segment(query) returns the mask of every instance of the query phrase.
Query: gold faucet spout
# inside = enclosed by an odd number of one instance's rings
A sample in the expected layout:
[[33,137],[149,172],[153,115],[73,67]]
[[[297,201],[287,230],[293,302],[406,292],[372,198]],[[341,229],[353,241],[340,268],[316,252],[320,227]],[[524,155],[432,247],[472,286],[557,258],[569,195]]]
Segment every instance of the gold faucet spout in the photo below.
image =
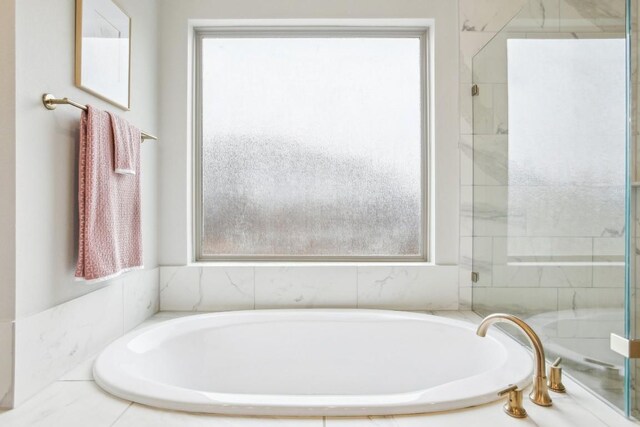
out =
[[508,323],[516,326],[526,335],[533,349],[535,358],[535,364],[533,380],[533,389],[529,396],[531,401],[542,406],[551,406],[552,402],[548,392],[546,376],[545,357],[543,346],[538,336],[532,328],[525,322],[521,319],[513,315],[501,313],[496,313],[485,317],[478,327],[476,332],[478,336],[484,337],[492,324],[497,323]]

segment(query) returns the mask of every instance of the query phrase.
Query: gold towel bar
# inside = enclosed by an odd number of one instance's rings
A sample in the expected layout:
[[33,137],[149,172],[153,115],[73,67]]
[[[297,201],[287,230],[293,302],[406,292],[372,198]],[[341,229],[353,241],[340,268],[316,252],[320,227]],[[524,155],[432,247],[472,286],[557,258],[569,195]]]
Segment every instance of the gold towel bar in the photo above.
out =
[[[67,104],[86,111],[88,106],[76,102],[66,98],[57,98],[53,95],[48,93],[43,95],[42,101],[46,109],[52,110],[56,109],[57,105],[62,104]],[[148,139],[153,140],[157,140],[156,136],[143,132],[141,132],[141,136],[143,140]]]

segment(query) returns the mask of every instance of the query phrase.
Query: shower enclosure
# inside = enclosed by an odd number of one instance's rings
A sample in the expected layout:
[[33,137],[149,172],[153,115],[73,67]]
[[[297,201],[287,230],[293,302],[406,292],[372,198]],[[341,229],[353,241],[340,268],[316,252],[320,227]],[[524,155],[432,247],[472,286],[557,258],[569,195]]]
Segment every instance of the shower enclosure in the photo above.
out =
[[636,183],[640,178],[635,169],[637,83],[637,0],[578,0],[531,0],[473,59],[473,225],[471,233],[473,244],[473,310],[482,315],[503,311],[521,315],[541,336],[549,359],[562,356],[565,372],[627,415],[637,415],[638,402],[633,391],[637,374],[635,359],[628,359],[610,349],[610,334],[632,339],[636,337],[635,263],[636,251]]

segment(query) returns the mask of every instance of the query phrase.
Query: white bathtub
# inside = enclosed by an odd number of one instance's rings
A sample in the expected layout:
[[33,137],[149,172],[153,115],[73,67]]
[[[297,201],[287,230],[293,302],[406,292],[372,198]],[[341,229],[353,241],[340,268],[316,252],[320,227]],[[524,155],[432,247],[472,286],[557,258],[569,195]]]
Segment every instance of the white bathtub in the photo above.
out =
[[226,414],[304,416],[388,415],[438,411],[469,407],[498,399],[497,392],[511,383],[525,386],[531,381],[532,357],[516,342],[494,329],[484,339],[475,335],[475,326],[470,323],[421,314],[375,310],[266,310],[204,314],[170,320],[124,336],[107,347],[95,361],[94,380],[105,390],[121,398],[153,406],[177,410]]

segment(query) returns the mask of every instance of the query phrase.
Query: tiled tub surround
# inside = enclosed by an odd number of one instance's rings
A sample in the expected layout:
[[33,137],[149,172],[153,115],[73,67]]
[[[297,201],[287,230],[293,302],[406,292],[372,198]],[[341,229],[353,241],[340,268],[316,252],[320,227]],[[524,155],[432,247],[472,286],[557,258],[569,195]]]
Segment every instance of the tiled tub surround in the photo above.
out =
[[101,350],[104,346],[133,328],[156,313],[159,307],[158,292],[159,270],[142,270],[126,274],[108,286],[50,309],[16,321],[15,326],[15,405],[19,406],[30,397],[81,363]]
[[[193,414],[155,409],[113,397],[102,391],[93,381],[91,370],[93,359],[92,357],[16,409],[0,413],[0,425],[15,427],[129,427],[193,427],[253,427],[288,427],[434,427],[485,426],[489,427],[516,426],[547,426],[552,427],[587,426],[591,427],[620,426],[633,426],[638,424],[626,420],[567,377],[564,382],[569,392],[565,395],[551,394],[555,404],[549,408],[538,407],[525,399],[524,404],[530,416],[524,420],[513,419],[502,412],[502,401],[464,410],[421,415],[349,418],[278,418],[225,416]],[[471,312],[431,312],[434,314],[477,323],[481,319]],[[181,313],[161,312],[139,326],[144,327],[153,323],[185,315]]]
[[458,266],[409,265],[405,264],[373,265],[302,265],[290,266],[241,265],[160,267],[160,306],[162,311],[218,311],[273,308],[372,308],[414,310],[454,310],[458,308],[457,288]]

